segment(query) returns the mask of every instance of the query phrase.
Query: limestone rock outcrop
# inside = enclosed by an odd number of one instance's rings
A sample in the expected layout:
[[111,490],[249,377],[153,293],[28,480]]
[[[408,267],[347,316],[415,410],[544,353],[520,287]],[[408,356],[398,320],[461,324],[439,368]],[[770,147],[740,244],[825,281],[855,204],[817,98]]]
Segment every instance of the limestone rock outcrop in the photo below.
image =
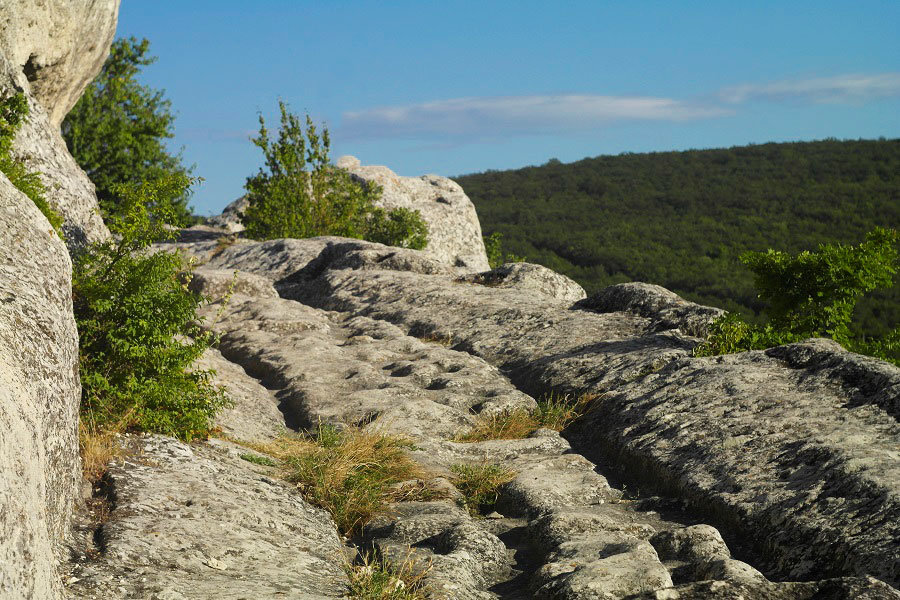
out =
[[58,549],[66,536],[80,472],[77,435],[77,420],[80,386],[77,372],[78,348],[71,293],[71,265],[66,248],[31,200],[15,189],[6,177],[0,174],[0,508],[0,597],[47,599],[60,597],[56,563],[61,557]]
[[119,0],[49,0],[42,2],[22,2],[18,0],[0,0],[0,93],[6,95],[23,90],[29,101],[30,115],[15,139],[14,151],[33,171],[37,171],[48,190],[47,199],[65,220],[64,227],[70,246],[103,239],[109,234],[100,216],[93,185],[68,152],[59,130],[61,122],[90,82],[99,72],[106,58],[116,28]]
[[223,209],[222,213],[209,218],[207,221],[209,225],[220,228],[229,233],[237,233],[244,231],[245,227],[242,222],[243,215],[249,205],[249,201],[248,196],[244,195],[230,203]]
[[[211,329],[221,336],[221,353],[274,394],[288,423],[304,426],[321,420],[384,429],[410,436],[417,447],[411,454],[436,477],[422,485],[440,487],[454,464],[502,464],[517,473],[501,490],[494,513],[479,521],[441,500],[395,504],[366,528],[362,539],[397,560],[409,557],[432,566],[426,579],[436,598],[623,598],[653,590],[652,598],[897,598],[897,581],[898,464],[892,452],[900,438],[895,412],[900,370],[880,361],[854,355],[823,339],[726,357],[694,358],[690,353],[717,310],[694,305],[657,286],[624,283],[587,298],[564,279],[530,264],[465,276],[420,252],[337,238],[263,242],[193,241],[181,246],[206,263],[202,280],[218,297],[230,272],[249,282],[226,306],[206,308]],[[540,429],[527,439],[460,443],[454,439],[477,419],[507,410],[531,410],[534,401],[521,391],[537,397],[547,392],[594,396],[588,414],[564,435]],[[628,482],[628,494],[606,477]],[[738,556],[722,538],[738,541]],[[804,583],[774,582],[769,579],[802,579]],[[259,279],[269,279],[279,298]],[[660,515],[681,514],[675,523]]]
[[[78,341],[72,310],[70,259],[66,248],[31,200],[14,188],[7,178],[0,174],[0,432],[0,597],[45,599],[60,598],[61,589],[57,568],[68,529],[81,475],[78,453],[77,420],[80,386],[77,373]],[[94,187],[69,154],[58,130],[62,119],[103,64],[115,29],[119,0],[49,0],[41,2],[0,1],[0,96],[24,92],[31,114],[15,139],[13,151],[33,171],[38,171],[47,189],[47,200],[64,216],[67,241],[74,246],[109,235],[97,209]]]
[[337,162],[337,166],[346,169],[358,180],[364,183],[373,183],[382,187],[383,193],[379,204],[386,209],[403,208],[419,210],[429,229],[428,245],[424,252],[444,264],[457,268],[463,272],[487,271],[489,267],[480,225],[474,205],[459,185],[448,178],[435,175],[425,175],[418,177],[407,177],[399,176],[385,166],[363,166],[354,156],[343,156]]
[[344,549],[327,513],[308,504],[287,484],[279,480],[272,467],[258,466],[241,458],[247,450],[224,441],[192,446],[160,435],[129,438],[130,457],[111,466],[105,481],[106,493],[111,502],[109,519],[94,534],[103,551],[99,557],[81,556],[71,567],[67,578],[70,597],[82,600],[106,600],[132,598],[163,600],[221,598],[225,599],[285,597],[310,600],[345,597]]
[[[403,208],[418,210],[429,228],[428,244],[424,251],[426,255],[462,274],[488,271],[489,267],[480,225],[474,206],[460,186],[448,178],[435,175],[426,175],[418,177],[401,177],[385,166],[362,166],[354,156],[342,156],[335,165],[350,172],[355,179],[364,184],[376,184],[382,187],[383,193],[378,205],[386,209]],[[209,219],[207,223],[228,233],[239,233],[244,230],[241,218],[248,205],[248,197],[242,196],[225,207],[222,213]]]

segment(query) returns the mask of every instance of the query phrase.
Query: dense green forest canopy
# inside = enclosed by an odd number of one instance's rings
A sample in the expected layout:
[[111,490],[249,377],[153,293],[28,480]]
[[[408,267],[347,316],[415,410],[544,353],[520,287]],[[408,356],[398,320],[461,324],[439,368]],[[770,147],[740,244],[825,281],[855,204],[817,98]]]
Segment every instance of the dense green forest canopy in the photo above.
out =
[[[857,244],[876,226],[900,227],[900,139],[877,140],[771,143],[723,149],[602,156],[565,164],[553,159],[541,166],[505,171],[492,171],[455,177],[475,203],[485,234],[501,232],[506,250],[570,276],[592,292],[610,284],[635,280],[659,284],[695,301],[743,313],[753,319],[764,307],[756,296],[750,271],[739,262],[740,253],[771,248],[792,252],[815,249],[819,243],[836,242]],[[861,302],[855,318],[859,333],[883,334],[900,322],[900,283]]]

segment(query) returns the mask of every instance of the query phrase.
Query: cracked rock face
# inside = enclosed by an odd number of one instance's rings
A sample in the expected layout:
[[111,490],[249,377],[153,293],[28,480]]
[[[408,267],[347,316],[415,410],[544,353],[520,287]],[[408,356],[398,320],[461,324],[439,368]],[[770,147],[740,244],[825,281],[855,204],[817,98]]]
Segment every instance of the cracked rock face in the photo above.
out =
[[[409,455],[423,470],[422,478],[396,484],[397,490],[427,490],[430,496],[411,501],[396,498],[349,542],[420,571],[434,599],[538,598],[584,600],[600,598],[897,598],[896,590],[872,577],[833,577],[877,572],[888,579],[894,554],[893,466],[885,453],[894,431],[885,412],[896,375],[818,341],[722,359],[692,359],[689,352],[697,340],[676,328],[658,326],[674,304],[681,319],[706,318],[708,311],[638,286],[614,291],[618,308],[573,309],[567,293],[540,286],[548,281],[539,269],[521,268],[506,287],[466,278],[420,252],[334,238],[222,243],[194,238],[178,245],[204,263],[191,285],[214,300],[203,309],[204,326],[221,337],[220,353],[209,352],[200,365],[214,366],[236,406],[218,420],[231,438],[263,441],[277,435],[280,414],[285,427],[309,427],[323,421],[410,437]],[[588,414],[564,433],[539,428],[524,439],[460,442],[458,437],[482,418],[535,409],[535,397],[546,391],[594,395]],[[482,465],[499,465],[511,471],[490,505],[467,506],[458,473]],[[211,536],[199,550],[211,570],[230,563],[212,549],[233,546],[231,528],[194,523]],[[106,582],[135,567],[108,549],[86,581]],[[139,530],[116,523],[132,521],[131,511],[114,512],[100,533],[120,532],[120,545],[142,544]],[[267,572],[249,570],[245,581],[217,579],[225,591],[255,590]],[[192,451],[217,463],[202,469],[232,477],[227,458],[200,445]],[[162,561],[140,566],[144,583],[161,581]],[[292,580],[285,589],[305,594],[308,581]],[[194,597],[187,575],[178,575],[184,597]],[[300,530],[293,541],[303,548],[317,547]],[[767,576],[812,579],[803,583],[771,581]],[[806,414],[820,438],[812,436],[800,414]],[[827,454],[813,454],[800,444],[818,445]],[[213,509],[191,517],[218,519]],[[853,406],[835,404],[843,396],[853,397]]]
[[77,599],[145,598],[163,600],[213,598],[229,599],[286,597],[311,600],[343,597],[346,583],[344,550],[328,514],[304,502],[292,487],[278,480],[272,468],[254,465],[239,457],[247,450],[222,442],[191,446],[163,436],[131,437],[131,456],[109,469],[103,492],[110,504],[110,519],[100,526],[96,535],[103,552],[98,556],[82,556],[70,567],[68,592]]
[[[71,306],[71,264],[67,250],[33,202],[14,188],[5,176],[0,175],[0,432],[0,598],[59,598],[60,588],[56,565],[62,554],[56,551],[67,534],[80,471],[77,434],[77,416],[80,388],[77,372],[77,336]],[[94,187],[69,154],[58,130],[63,118],[104,63],[115,28],[119,0],[47,0],[40,2],[0,0],[0,98],[24,91],[31,113],[15,139],[13,153],[33,171],[38,171],[47,189],[47,200],[64,216],[67,241],[74,247],[109,235],[98,213]]]
[[55,552],[67,533],[81,463],[78,457],[77,420],[80,385],[77,373],[78,348],[75,324],[71,309],[71,264],[65,247],[33,203],[0,174],[0,508],[0,597],[58,598],[56,563],[61,554]]
[[119,0],[49,0],[42,2],[22,2],[18,0],[0,0],[0,93],[4,96],[23,90],[29,102],[30,114],[14,141],[14,151],[32,171],[37,171],[48,190],[47,199],[65,220],[64,229],[71,247],[107,238],[109,233],[100,216],[93,185],[68,152],[59,130],[63,118],[75,104],[85,88],[99,72],[106,58],[116,27]]
[[[316,271],[280,282],[282,295],[316,306],[387,320],[415,334],[453,340],[453,348],[468,351],[505,370],[524,389],[597,392],[602,397],[581,430],[571,432],[580,450],[596,461],[613,460],[660,489],[674,490],[715,520],[751,539],[770,572],[794,579],[836,574],[871,574],[897,584],[898,580],[899,467],[894,453],[900,433],[894,414],[900,371],[887,364],[857,356],[815,341],[768,351],[702,359],[689,355],[696,341],[673,329],[657,331],[659,322],[667,317],[672,303],[648,303],[643,289],[616,291],[618,309],[600,313],[566,309],[504,289],[456,282],[446,275],[371,269],[330,268],[321,261]],[[693,316],[685,303],[680,319]]]
[[425,175],[418,177],[407,177],[399,176],[385,166],[364,166],[353,156],[343,156],[337,162],[337,166],[348,170],[359,182],[377,184],[383,188],[383,194],[378,204],[386,209],[401,208],[419,210],[429,229],[428,244],[423,253],[445,265],[453,267],[463,273],[487,271],[489,267],[480,225],[474,205],[459,185],[448,178],[435,175]]

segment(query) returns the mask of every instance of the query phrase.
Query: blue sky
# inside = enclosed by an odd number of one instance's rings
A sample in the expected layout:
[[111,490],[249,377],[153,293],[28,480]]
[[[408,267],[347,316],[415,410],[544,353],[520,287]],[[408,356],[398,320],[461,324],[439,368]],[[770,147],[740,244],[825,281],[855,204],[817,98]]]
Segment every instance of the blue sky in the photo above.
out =
[[242,194],[244,180],[261,166],[261,152],[247,140],[257,129],[259,111],[274,124],[279,97],[297,112],[326,123],[333,137],[332,158],[353,153],[365,164],[383,164],[404,175],[431,173],[450,175],[544,163],[551,157],[567,162],[603,154],[717,147],[788,140],[900,137],[900,1],[813,2],[661,1],[497,1],[189,0],[122,0],[117,35],[147,37],[158,62],[144,69],[143,82],[165,91],[178,115],[173,149],[183,147],[185,159],[205,181],[196,191],[192,202],[199,214],[213,214]]

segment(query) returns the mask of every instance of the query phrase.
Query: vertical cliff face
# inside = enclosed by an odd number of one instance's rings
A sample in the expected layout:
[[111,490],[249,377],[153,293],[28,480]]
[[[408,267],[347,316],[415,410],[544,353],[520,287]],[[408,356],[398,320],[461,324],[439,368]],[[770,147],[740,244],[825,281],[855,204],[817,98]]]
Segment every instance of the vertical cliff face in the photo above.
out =
[[64,538],[80,472],[77,439],[77,417],[80,392],[77,373],[78,339],[71,307],[71,265],[66,249],[37,208],[4,177],[0,175],[0,432],[0,597],[54,598],[57,588],[54,547]]
[[[77,420],[80,389],[77,371],[78,341],[72,309],[70,260],[66,247],[31,201],[0,174],[0,444],[0,598],[58,598],[61,593],[56,569],[60,545],[67,532],[80,473],[77,440]],[[73,245],[109,236],[98,211],[93,186],[68,153],[59,131],[60,122],[102,66],[115,30],[119,0],[0,0],[0,95],[26,94],[31,116],[16,138],[14,152],[33,171],[39,171],[48,190],[47,199],[64,216],[67,241]]]

